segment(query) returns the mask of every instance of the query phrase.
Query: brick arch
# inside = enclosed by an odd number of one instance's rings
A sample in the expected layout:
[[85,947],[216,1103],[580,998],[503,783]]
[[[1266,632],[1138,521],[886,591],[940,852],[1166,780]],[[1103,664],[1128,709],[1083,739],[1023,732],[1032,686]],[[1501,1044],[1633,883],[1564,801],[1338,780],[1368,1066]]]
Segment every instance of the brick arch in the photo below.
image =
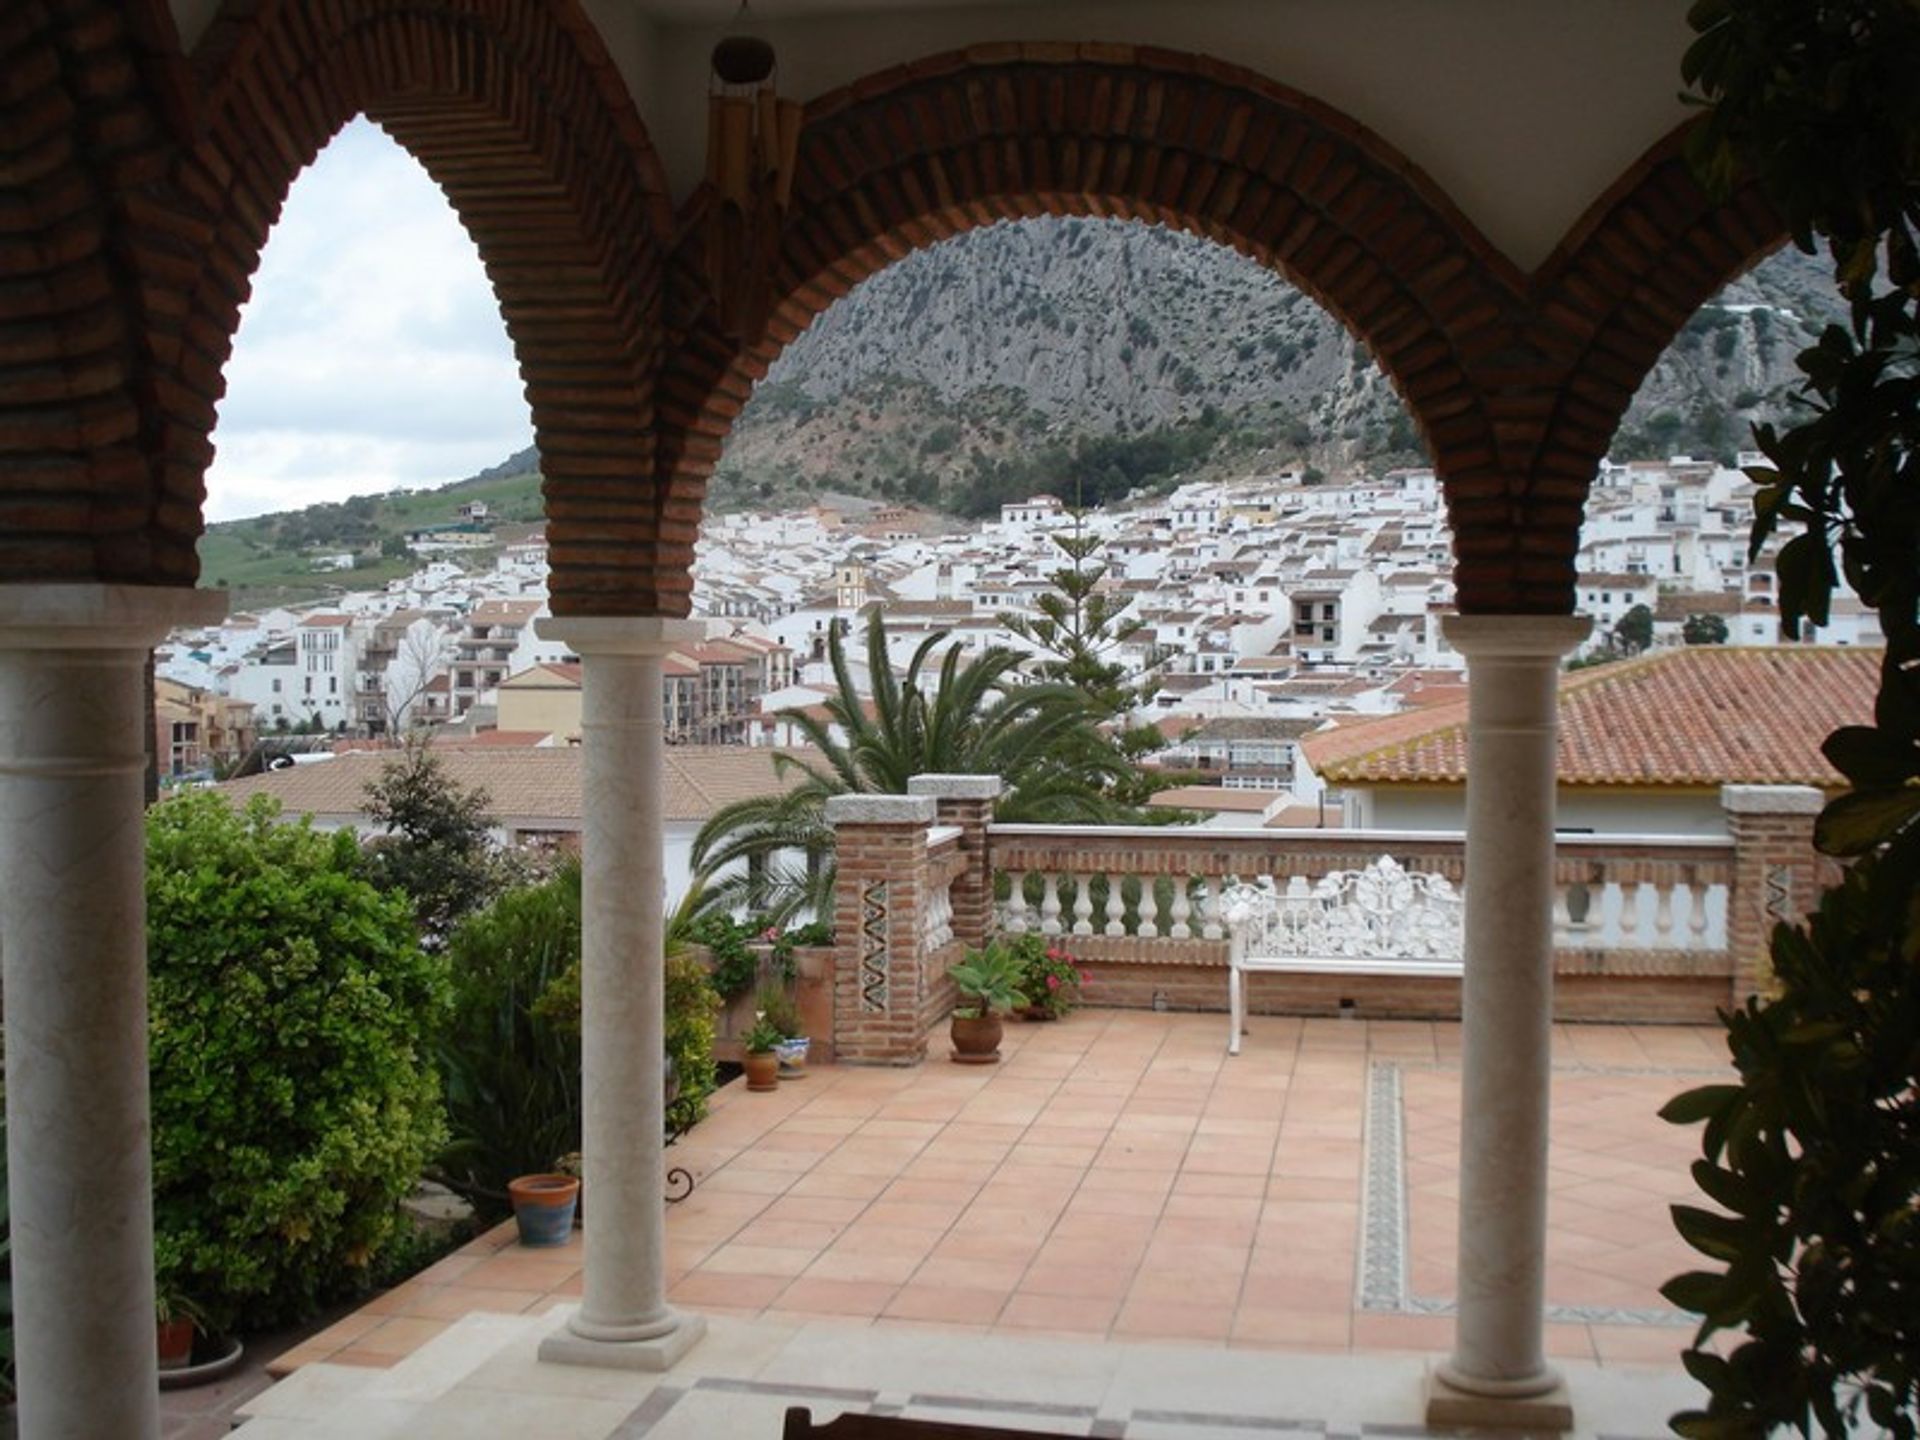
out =
[[1552,362],[1551,402],[1543,411],[1529,469],[1530,488],[1556,526],[1578,521],[1590,485],[1636,391],[1688,320],[1722,288],[1775,250],[1787,239],[1787,227],[1755,181],[1747,183],[1717,202],[1694,179],[1684,153],[1690,125],[1676,130],[1654,146],[1592,205],[1533,278],[1535,337]]
[[[1560,609],[1557,597],[1528,589],[1516,572],[1526,537],[1515,535],[1509,435],[1484,397],[1526,321],[1525,280],[1409,161],[1346,116],[1252,72],[1201,57],[1123,46],[991,46],[935,57],[874,76],[808,105],[791,214],[777,254],[773,312],[766,336],[742,351],[708,323],[692,325],[661,383],[663,485],[676,518],[693,521],[728,427],[778,351],[854,284],[912,250],[994,221],[1049,214],[1114,216],[1167,224],[1229,245],[1309,292],[1370,346],[1426,438],[1446,487],[1460,561],[1456,573],[1464,610]],[[674,286],[698,284],[688,269]]]
[[185,294],[178,390],[168,397],[163,456],[169,498],[157,526],[167,574],[189,578],[220,377],[258,258],[293,179],[349,118],[365,113],[408,150],[444,190],[482,256],[520,365],[542,459],[553,566],[552,600],[557,613],[654,613],[690,587],[683,564],[660,564],[652,546],[658,505],[652,492],[652,383],[658,355],[662,241],[670,216],[661,169],[593,27],[574,0],[351,0],[323,7],[287,0],[231,0],[192,58],[201,86],[197,136],[177,167],[175,183],[209,228],[204,261]]

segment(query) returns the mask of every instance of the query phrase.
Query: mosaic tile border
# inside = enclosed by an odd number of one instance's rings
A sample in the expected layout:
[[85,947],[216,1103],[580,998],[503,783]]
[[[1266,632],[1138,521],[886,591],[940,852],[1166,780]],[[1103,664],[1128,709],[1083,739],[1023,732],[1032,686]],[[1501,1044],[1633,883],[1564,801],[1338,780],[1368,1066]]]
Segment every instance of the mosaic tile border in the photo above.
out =
[[[1455,1299],[1412,1295],[1408,1277],[1409,1257],[1404,1137],[1403,1066],[1399,1061],[1372,1061],[1369,1068],[1363,1151],[1365,1166],[1357,1297],[1360,1311],[1449,1317],[1458,1311]],[[1562,1305],[1549,1304],[1544,1311],[1549,1323],[1649,1326],[1691,1328],[1697,1317],[1672,1308]],[[1555,1073],[1633,1075],[1691,1075],[1723,1072],[1645,1067],[1555,1066]],[[1410,1067],[1437,1072],[1458,1071],[1457,1064]]]

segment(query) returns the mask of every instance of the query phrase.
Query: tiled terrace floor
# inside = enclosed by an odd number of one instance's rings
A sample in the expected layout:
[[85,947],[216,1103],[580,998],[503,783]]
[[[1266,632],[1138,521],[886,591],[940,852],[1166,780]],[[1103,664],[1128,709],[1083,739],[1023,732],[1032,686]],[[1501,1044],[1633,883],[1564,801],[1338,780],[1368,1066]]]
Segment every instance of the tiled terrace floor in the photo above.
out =
[[[915,1070],[822,1069],[767,1096],[723,1090],[711,1117],[669,1155],[700,1177],[694,1196],[668,1212],[671,1299],[688,1310],[784,1322],[829,1317],[854,1325],[1335,1352],[1444,1352],[1450,1340],[1457,1177],[1458,1025],[1256,1018],[1239,1058],[1224,1056],[1225,1017],[1082,1010],[1061,1024],[1009,1026],[1002,1065],[977,1069],[934,1061]],[[1658,1284],[1690,1263],[1667,1218],[1668,1203],[1688,1198],[1697,1132],[1665,1126],[1653,1113],[1674,1092],[1725,1075],[1724,1048],[1712,1029],[1568,1026],[1556,1030],[1548,1285],[1550,1353],[1569,1360],[1673,1366],[1689,1332],[1657,1295]],[[521,1251],[506,1228],[476,1242],[285,1356],[280,1369],[312,1361],[389,1366],[469,1312],[540,1313],[579,1294],[580,1249]]]

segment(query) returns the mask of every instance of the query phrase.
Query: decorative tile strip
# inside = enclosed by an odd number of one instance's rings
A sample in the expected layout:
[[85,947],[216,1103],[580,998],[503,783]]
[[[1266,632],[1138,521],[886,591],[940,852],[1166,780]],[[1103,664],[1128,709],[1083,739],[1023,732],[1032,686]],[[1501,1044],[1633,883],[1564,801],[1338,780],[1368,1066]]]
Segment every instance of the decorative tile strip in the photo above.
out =
[[867,884],[862,893],[860,980],[862,1008],[867,1013],[886,1013],[889,1002],[887,939],[887,881],[879,880]]
[[1365,1164],[1357,1283],[1362,1311],[1404,1312],[1408,1309],[1407,1236],[1401,1071],[1397,1064],[1376,1061],[1370,1065],[1363,1150]]
[[[1363,1151],[1365,1186],[1362,1203],[1358,1285],[1360,1310],[1448,1317],[1458,1312],[1455,1299],[1412,1295],[1409,1284],[1401,1063],[1376,1060],[1370,1066]],[[1548,1304],[1544,1313],[1549,1323],[1690,1327],[1698,1318],[1678,1309]],[[1688,1068],[1554,1065],[1555,1074],[1720,1076],[1725,1071]],[[1457,1063],[1414,1066],[1430,1072],[1458,1071]]]

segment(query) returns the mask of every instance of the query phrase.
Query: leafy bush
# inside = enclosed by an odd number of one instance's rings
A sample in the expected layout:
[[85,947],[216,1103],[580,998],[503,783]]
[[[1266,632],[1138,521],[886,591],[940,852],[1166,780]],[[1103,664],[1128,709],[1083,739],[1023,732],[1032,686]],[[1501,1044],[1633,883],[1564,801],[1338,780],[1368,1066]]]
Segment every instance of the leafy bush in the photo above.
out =
[[565,864],[550,881],[506,891],[453,932],[448,947],[453,989],[452,1016],[440,1046],[451,1138],[439,1161],[439,1177],[486,1212],[504,1212],[507,1182],[516,1176],[549,1170],[560,1155],[580,1149],[582,1114],[578,976],[581,950],[580,871],[577,862]]
[[458,923],[503,887],[525,877],[515,858],[498,852],[491,839],[490,798],[484,790],[468,790],[455,783],[422,739],[413,739],[366,788],[368,817],[389,832],[370,842],[367,850],[370,877],[384,888],[398,890],[412,899],[423,943],[430,949],[440,949]]
[[171,799],[149,811],[147,894],[156,1246],[163,1279],[194,1300],[215,1330],[281,1322],[310,1314],[329,1297],[351,1288],[404,1225],[399,1206],[444,1135],[438,1081],[424,1048],[447,1003],[444,966],[421,952],[408,905],[368,883],[354,836],[276,822],[276,802],[260,796],[238,814],[217,795],[204,792]]
[[[581,1149],[581,873],[578,861],[568,861],[549,880],[508,891],[457,929],[449,946],[455,996],[452,1019],[441,1047],[453,1139],[440,1160],[438,1176],[486,1210],[503,1209],[507,1182],[516,1176],[551,1169],[560,1157]],[[669,1130],[687,1128],[703,1116],[717,1078],[712,1052],[718,1000],[702,963],[685,954],[669,953],[665,969],[664,1047],[675,1063],[680,1092],[666,1115]]]

